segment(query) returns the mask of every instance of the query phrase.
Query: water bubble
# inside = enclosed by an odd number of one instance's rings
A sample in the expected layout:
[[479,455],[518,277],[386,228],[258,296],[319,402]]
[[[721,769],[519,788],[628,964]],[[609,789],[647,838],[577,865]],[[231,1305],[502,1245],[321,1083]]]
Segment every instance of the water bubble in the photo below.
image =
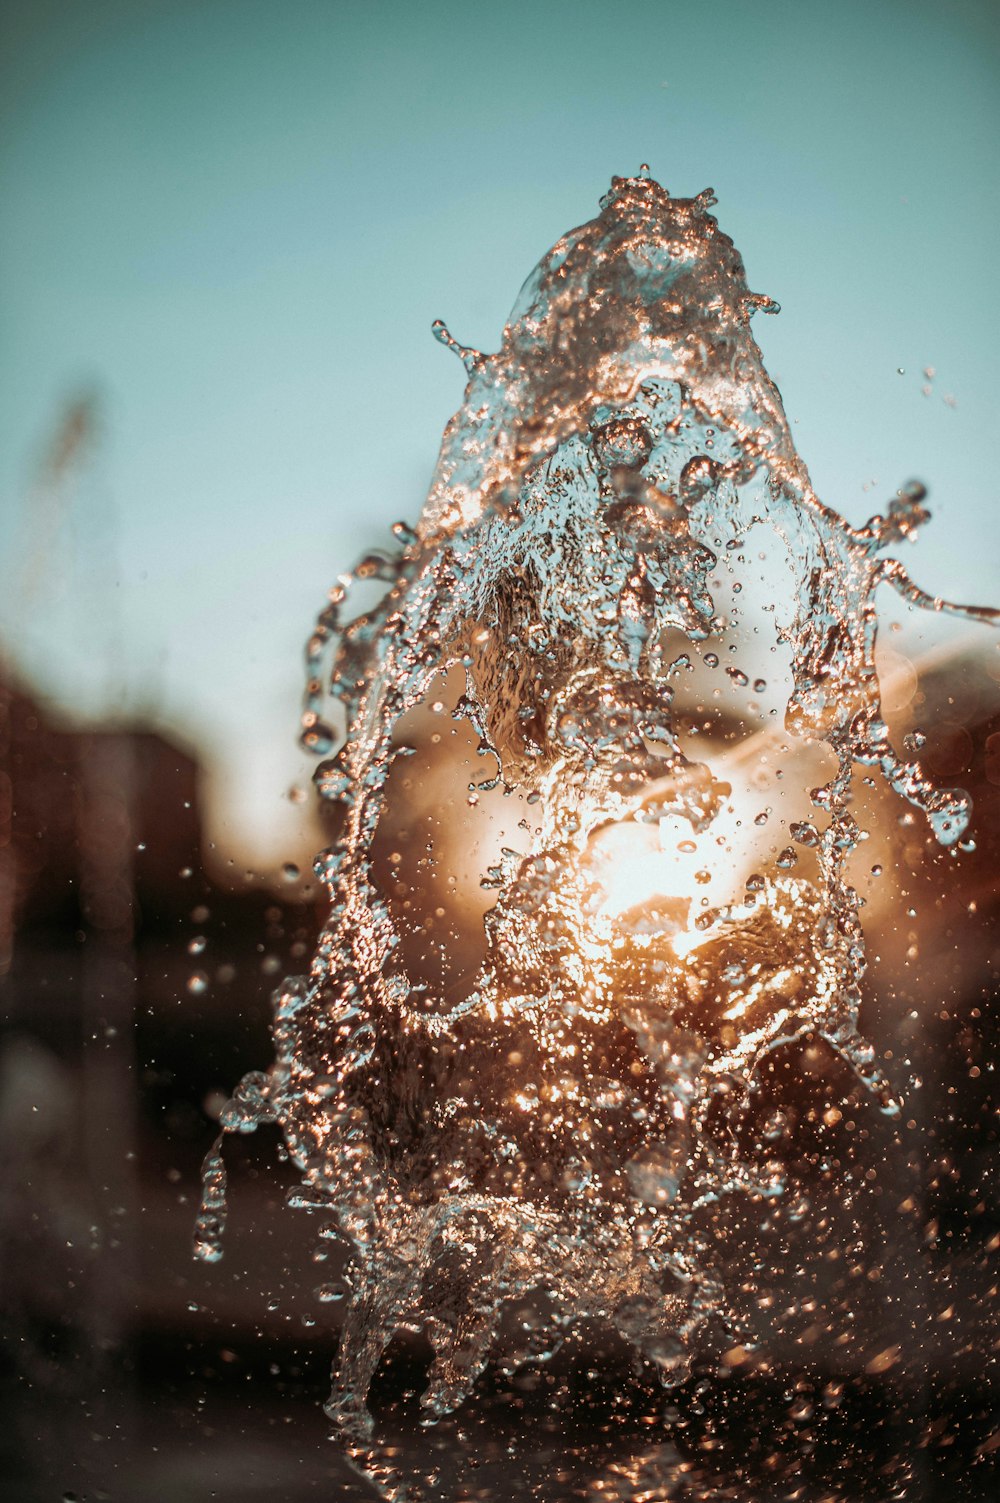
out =
[[652,446],[652,437],[645,425],[639,419],[629,418],[611,419],[596,430],[593,440],[595,452],[604,466],[610,469],[615,467],[636,468],[644,465],[649,456]]

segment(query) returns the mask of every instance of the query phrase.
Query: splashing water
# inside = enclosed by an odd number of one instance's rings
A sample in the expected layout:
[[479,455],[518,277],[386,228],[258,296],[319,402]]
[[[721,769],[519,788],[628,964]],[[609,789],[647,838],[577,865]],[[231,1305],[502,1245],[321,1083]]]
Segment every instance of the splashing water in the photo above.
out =
[[[348,1304],[330,1413],[354,1438],[368,1430],[367,1389],[395,1332],[424,1329],[435,1352],[423,1406],[430,1420],[459,1406],[492,1355],[510,1371],[553,1350],[570,1323],[599,1318],[675,1383],[707,1323],[727,1308],[704,1212],[728,1197],[780,1196],[781,1177],[742,1147],[741,1129],[764,1059],[806,1033],[827,1041],[891,1114],[899,1108],[856,1024],[864,957],[859,906],[844,866],[863,834],[850,811],[855,768],[876,768],[892,789],[924,813],[942,845],[960,842],[971,812],[964,792],[941,792],[890,746],[875,666],[875,589],[886,583],[913,605],[987,621],[999,613],[950,605],[919,590],[885,548],[909,537],[928,516],[914,485],[858,530],[817,499],[750,330],[750,316],[778,305],[747,289],[740,255],[709,212],[715,197],[673,198],[646,174],[614,180],[597,218],[561,239],[526,282],[494,356],[460,346],[440,323],[434,329],[469,372],[464,403],[447,427],[429,499],[416,531],[397,525],[397,552],[366,557],[352,577],[385,585],[381,603],[351,620],[346,578],[333,590],[311,641],[303,741],[322,757],[316,785],[339,819],[337,840],[316,861],[331,904],[309,977],[288,981],[275,1000],[275,1064],[243,1079],[221,1120],[226,1133],[278,1122],[303,1182],[298,1202],[328,1215],[351,1251]],[[503,849],[483,880],[495,892],[480,969],[457,1004],[407,969],[399,915],[375,881],[372,853],[395,761],[411,752],[398,727],[453,670],[466,681],[456,708],[497,770],[470,792],[514,801],[531,815],[521,850]],[[787,665],[783,732],[763,729],[711,765],[694,758],[699,687],[735,644],[726,692],[745,692],[753,677],[738,551],[754,527],[787,572],[771,630]],[[739,849],[755,818],[739,787],[748,766],[786,752],[792,738],[825,752],[829,773],[775,853]],[[226,1214],[221,1139],[208,1156],[196,1251],[215,1260]],[[325,712],[326,677],[350,731],[340,752]],[[512,1335],[504,1311],[531,1298],[537,1312]]]

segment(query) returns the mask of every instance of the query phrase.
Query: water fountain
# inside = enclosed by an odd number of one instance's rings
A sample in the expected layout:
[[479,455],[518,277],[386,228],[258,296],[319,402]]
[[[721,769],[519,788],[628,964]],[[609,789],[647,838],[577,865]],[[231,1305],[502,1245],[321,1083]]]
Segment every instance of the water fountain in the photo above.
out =
[[[751,318],[778,305],[748,289],[740,256],[711,213],[713,194],[672,198],[646,171],[613,181],[597,218],[562,238],[526,281],[495,355],[465,347],[434,325],[468,372],[464,403],[447,427],[429,498],[415,531],[399,523],[394,550],[373,553],[333,589],[310,642],[303,740],[320,758],[315,781],[334,833],[316,865],[330,908],[309,976],[287,981],[275,999],[273,1066],[244,1078],[222,1116],[223,1135],[277,1122],[302,1182],[294,1197],[351,1256],[343,1284],[320,1293],[346,1307],[329,1414],[359,1458],[370,1448],[369,1385],[396,1332],[424,1332],[434,1356],[420,1404],[429,1423],[457,1410],[491,1361],[512,1376],[546,1359],[581,1321],[607,1327],[670,1389],[684,1384],[701,1349],[735,1370],[755,1349],[730,1282],[724,1229],[794,1195],[760,1106],[762,1080],[781,1052],[806,1042],[847,1066],[883,1115],[897,1117],[900,1101],[857,1025],[866,950],[850,861],[868,834],[855,816],[858,781],[877,775],[955,852],[966,842],[971,802],[960,789],[944,790],[893,746],[880,705],[875,590],[886,584],[907,604],[987,622],[999,613],[951,605],[920,590],[889,550],[927,519],[922,488],[910,485],[860,529],[817,498],[751,331]],[[196,1252],[218,1259],[226,1211],[222,1138],[208,1156]],[[398,810],[421,782],[430,793],[430,850],[416,842]],[[427,964],[428,934],[465,934],[465,970]],[[486,819],[480,887],[469,883],[461,827]],[[592,1497],[653,1497],[641,1467]],[[362,611],[355,593],[377,583],[382,597]],[[382,1468],[387,1496],[402,1496],[400,1480]]]

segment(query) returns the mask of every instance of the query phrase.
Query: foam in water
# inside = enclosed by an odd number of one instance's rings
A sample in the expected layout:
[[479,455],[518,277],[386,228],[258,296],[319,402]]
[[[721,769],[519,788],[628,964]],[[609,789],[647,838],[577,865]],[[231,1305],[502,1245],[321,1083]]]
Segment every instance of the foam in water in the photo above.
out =
[[[222,1116],[224,1134],[278,1122],[303,1184],[297,1202],[325,1214],[350,1249],[349,1300],[329,1412],[351,1437],[366,1433],[368,1386],[395,1332],[422,1329],[436,1354],[422,1402],[429,1421],[459,1406],[492,1355],[510,1370],[553,1349],[568,1325],[588,1317],[608,1323],[671,1383],[678,1381],[707,1321],[727,1311],[705,1215],[728,1196],[780,1196],[782,1180],[765,1158],[744,1152],[739,1130],[763,1062],[785,1041],[814,1034],[844,1058],[891,1114],[898,1106],[856,1024],[864,956],[858,899],[844,865],[863,835],[850,811],[856,769],[872,769],[926,816],[943,845],[960,842],[970,815],[965,793],[939,791],[893,748],[879,707],[874,594],[885,583],[911,604],[987,621],[998,613],[955,606],[921,592],[886,549],[909,537],[928,516],[916,485],[857,530],[816,497],[751,331],[751,316],[778,307],[747,288],[741,257],[712,215],[713,194],[674,199],[645,172],[613,181],[597,218],[559,240],[526,282],[494,356],[463,347],[436,324],[469,373],[464,402],[447,427],[431,492],[416,531],[398,525],[395,551],[364,558],[352,580],[382,582],[382,601],[352,619],[347,579],[334,588],[311,641],[303,741],[321,756],[316,785],[339,819],[337,840],[316,861],[330,910],[308,977],[288,980],[276,998],[273,1066],[245,1077]],[[400,915],[374,880],[372,852],[394,763],[410,751],[399,726],[450,670],[465,678],[454,713],[472,726],[489,772],[469,796],[514,801],[523,818],[520,849],[503,848],[484,879],[494,893],[480,969],[457,1002],[408,969]],[[755,656],[775,648],[784,716],[727,747],[699,717],[716,678],[730,696],[767,703]],[[826,770],[795,820],[748,801],[746,768],[780,761],[795,737]],[[739,561],[751,531],[784,572],[780,594],[760,606],[771,643],[753,641]],[[221,1139],[207,1158],[197,1253],[217,1259],[226,1211]],[[326,695],[343,706],[349,735],[337,754]],[[504,1311],[530,1298],[537,1314],[512,1332]]]

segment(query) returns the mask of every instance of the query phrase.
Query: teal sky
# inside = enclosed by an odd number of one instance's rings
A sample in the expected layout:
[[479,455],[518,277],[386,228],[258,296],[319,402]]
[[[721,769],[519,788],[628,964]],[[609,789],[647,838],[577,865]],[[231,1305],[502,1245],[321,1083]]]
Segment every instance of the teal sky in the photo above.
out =
[[[334,576],[422,503],[443,425],[461,398],[462,369],[428,332],[440,315],[462,341],[493,349],[521,281],[564,230],[591,217],[612,173],[634,172],[643,159],[673,192],[716,188],[720,223],[742,250],[752,288],[776,296],[785,311],[756,329],[821,495],[857,521],[914,474],[929,484],[934,520],[907,564],[928,589],[962,598],[997,599],[998,183],[1000,8],[991,0],[677,4],[672,0],[410,4],[323,0],[6,0],[0,40],[0,539],[5,597],[0,623],[9,651],[68,708],[145,705],[204,749],[214,771],[216,839],[265,864],[285,853],[297,815],[282,795],[298,772],[293,744],[302,642]],[[39,464],[67,401],[84,388],[100,394],[100,442],[49,525],[36,493]],[[19,564],[32,548],[45,551],[41,570]]]

